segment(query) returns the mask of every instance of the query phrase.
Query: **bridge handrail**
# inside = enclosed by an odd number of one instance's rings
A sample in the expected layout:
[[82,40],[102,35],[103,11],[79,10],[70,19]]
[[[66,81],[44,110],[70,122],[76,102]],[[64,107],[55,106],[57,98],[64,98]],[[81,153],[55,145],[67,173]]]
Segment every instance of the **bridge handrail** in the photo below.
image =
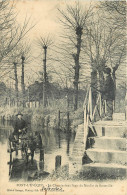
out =
[[85,108],[86,103],[87,105],[88,94],[89,96],[90,85],[89,87],[88,85],[86,94],[85,99],[83,104],[83,108]]
[[[95,133],[93,126],[93,122],[95,121],[95,115],[97,111],[101,120],[102,120],[102,115],[106,116],[105,115],[105,113],[107,109],[107,105],[106,100],[103,100],[103,99],[100,92],[99,91],[97,99],[96,104],[93,109],[92,100],[92,91],[90,85],[88,88],[83,106],[84,110],[84,141],[85,149],[86,151],[86,146],[88,134],[89,125],[93,128],[93,130],[92,128],[94,135]],[[127,120],[127,95],[126,93],[125,104],[126,104],[125,107],[126,111],[125,109],[125,120]],[[113,113],[115,109],[115,103],[113,100]],[[99,106],[99,110],[98,108]]]
[[[85,100],[83,105],[84,111],[84,139],[85,151],[86,149],[86,145],[88,134],[88,128],[90,123],[92,128],[93,127],[92,122],[94,122],[96,111],[100,112],[99,113],[100,118],[101,118],[103,106],[102,105],[102,100],[100,92],[99,94],[98,92],[98,96],[95,107],[94,108],[93,110],[92,99],[92,92],[91,87],[89,87],[86,94]],[[97,110],[98,108],[98,103],[99,105],[99,111]],[[95,134],[94,130],[92,129],[94,134]],[[103,111],[105,112],[104,109]]]
[[91,87],[88,87],[88,89],[86,95],[86,96],[83,107],[84,109],[84,144],[86,150],[86,145],[88,133],[88,129],[89,121],[90,117],[92,117],[92,100]]

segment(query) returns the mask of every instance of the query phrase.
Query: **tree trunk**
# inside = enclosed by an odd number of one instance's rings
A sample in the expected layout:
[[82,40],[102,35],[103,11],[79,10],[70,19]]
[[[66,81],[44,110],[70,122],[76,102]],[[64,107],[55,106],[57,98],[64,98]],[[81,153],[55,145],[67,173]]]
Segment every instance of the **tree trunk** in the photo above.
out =
[[104,84],[104,79],[103,72],[101,71],[99,71],[99,91],[102,92],[103,92]]
[[114,83],[114,87],[115,93],[116,95],[116,80],[115,71],[113,71],[112,75]]
[[23,107],[25,107],[25,89],[24,76],[24,65],[25,57],[23,56],[21,57],[22,61],[22,70],[21,83],[22,92],[23,102]]
[[77,110],[78,106],[78,94],[79,78],[79,71],[80,69],[79,60],[81,48],[81,41],[82,31],[82,27],[78,26],[76,29],[77,41],[77,47],[76,45],[77,49],[77,53],[74,55],[73,55],[75,63],[75,68],[74,66],[75,71],[74,82],[74,110]]
[[30,88],[28,86],[28,107],[30,107]]
[[43,67],[44,74],[43,87],[43,106],[46,107],[47,103],[47,77],[46,66],[46,62],[47,50],[47,46],[44,46],[44,54]]
[[97,71],[93,70],[91,73],[91,84],[92,98],[92,109],[93,111],[96,104],[97,92]]
[[114,104],[114,112],[115,110],[115,105],[116,93],[116,82],[115,69],[112,74],[114,85],[114,91],[115,95]]
[[18,83],[17,70],[17,63],[14,62],[13,65],[14,63],[14,70],[15,84],[15,91],[17,106],[18,104]]

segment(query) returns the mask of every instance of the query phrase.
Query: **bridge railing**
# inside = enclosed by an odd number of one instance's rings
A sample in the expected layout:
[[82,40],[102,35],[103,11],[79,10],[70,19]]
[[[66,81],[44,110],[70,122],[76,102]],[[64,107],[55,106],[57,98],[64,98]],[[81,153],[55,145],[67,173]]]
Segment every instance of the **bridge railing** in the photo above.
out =
[[86,150],[86,145],[88,134],[88,130],[89,122],[92,116],[92,96],[91,87],[88,87],[84,103],[83,108],[84,106],[84,142],[85,148]]
[[84,109],[84,140],[85,150],[86,148],[87,139],[89,131],[89,126],[95,135],[96,135],[95,128],[94,130],[93,123],[96,119],[96,118],[97,113],[99,117],[99,121],[101,119],[102,121],[102,115],[105,115],[106,109],[106,102],[101,100],[103,99],[102,98],[100,93],[98,93],[96,104],[93,109],[92,96],[92,92],[91,87],[88,87],[88,88],[85,99],[83,107]]

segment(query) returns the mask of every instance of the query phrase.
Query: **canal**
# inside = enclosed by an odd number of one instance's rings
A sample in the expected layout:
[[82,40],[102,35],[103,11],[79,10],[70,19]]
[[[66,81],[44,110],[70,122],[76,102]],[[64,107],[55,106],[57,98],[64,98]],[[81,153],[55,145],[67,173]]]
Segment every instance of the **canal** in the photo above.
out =
[[[12,152],[12,164],[9,163],[10,159],[10,154],[11,153],[7,152],[8,148],[8,139],[9,135],[13,130],[12,126],[10,124],[4,123],[6,124],[0,124],[0,146],[1,150],[0,155],[1,162],[0,171],[1,174],[3,179],[7,180],[18,181],[27,181],[31,179],[32,178],[37,178],[38,174],[41,170],[40,161],[40,152],[36,149],[34,156],[34,162],[31,166],[31,163],[26,164],[24,160],[21,155],[21,151],[18,152],[18,155],[16,155],[16,151]],[[55,159],[57,155],[61,155],[61,166],[63,166],[69,163],[69,157],[72,151],[75,136],[73,133],[69,132],[65,132],[55,129],[53,129],[50,127],[43,129],[40,125],[38,128],[36,127],[31,128],[33,129],[32,131],[36,130],[40,132],[42,138],[42,142],[44,147],[44,156],[43,173],[48,174],[52,173],[54,169],[55,171]],[[11,169],[11,173],[10,175],[10,171]]]

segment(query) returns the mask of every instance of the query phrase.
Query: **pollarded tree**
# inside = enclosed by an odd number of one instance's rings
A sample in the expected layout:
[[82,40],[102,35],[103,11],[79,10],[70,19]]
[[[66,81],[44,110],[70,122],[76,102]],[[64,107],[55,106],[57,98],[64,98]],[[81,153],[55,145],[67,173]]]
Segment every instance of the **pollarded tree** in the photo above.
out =
[[47,95],[48,85],[48,81],[47,66],[47,51],[49,47],[53,44],[53,42],[50,36],[46,36],[48,37],[40,37],[37,42],[41,50],[42,52],[43,50],[43,106],[46,107],[47,105]]
[[[30,44],[25,44],[23,41],[22,43],[20,42],[21,43],[17,45],[9,54],[8,60],[6,60],[6,62],[11,70],[15,70],[14,71],[11,75],[13,75],[9,78],[12,79],[13,79],[15,84],[15,93],[17,105],[18,105],[19,97],[19,82],[20,84],[19,78],[19,74],[21,74],[21,84],[22,94],[23,106],[24,104],[25,94],[25,90],[24,73],[25,73],[24,69],[24,65],[25,63],[29,63],[30,57],[31,57],[30,52]],[[21,70],[19,69],[21,66]]]
[[32,58],[31,53],[31,46],[28,42],[27,44],[23,42],[19,48],[19,52],[21,61],[21,83],[22,95],[23,107],[25,107],[25,74],[27,74],[27,72],[25,70],[25,64],[27,64],[29,63],[29,60],[30,62]]
[[74,109],[75,111],[78,107],[78,97],[79,83],[81,71],[80,71],[82,64],[81,65],[82,40],[84,32],[85,27],[90,18],[92,13],[92,9],[93,9],[91,5],[86,9],[83,7],[83,5],[78,2],[76,2],[72,4],[74,5],[69,4],[71,5],[68,4],[64,10],[60,9],[58,9],[60,16],[59,20],[63,27],[63,32],[61,36],[62,40],[61,39],[61,44],[56,48],[60,49],[58,51],[60,56],[59,59],[60,63],[62,63],[65,69],[68,69],[70,73],[69,72],[69,76],[72,76],[74,80],[73,79],[74,89]]

